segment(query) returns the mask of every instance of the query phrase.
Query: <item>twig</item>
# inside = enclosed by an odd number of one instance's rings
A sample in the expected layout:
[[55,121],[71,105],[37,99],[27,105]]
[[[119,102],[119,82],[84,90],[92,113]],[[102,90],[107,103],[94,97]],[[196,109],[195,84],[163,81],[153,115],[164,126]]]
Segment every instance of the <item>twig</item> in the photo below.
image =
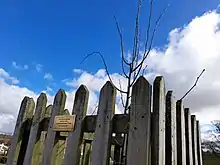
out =
[[205,71],[205,70],[204,68],[197,78],[193,86],[184,94],[180,100],[182,100],[195,88],[200,78]]
[[100,56],[103,62],[107,75],[109,79],[112,84],[118,91],[124,93],[128,93],[125,91],[120,90],[117,86],[115,86],[111,78],[109,73],[108,68],[103,55],[99,52],[94,52],[92,53],[91,53],[84,57],[84,58],[81,62],[80,64],[82,64],[85,60],[91,56],[96,54]]

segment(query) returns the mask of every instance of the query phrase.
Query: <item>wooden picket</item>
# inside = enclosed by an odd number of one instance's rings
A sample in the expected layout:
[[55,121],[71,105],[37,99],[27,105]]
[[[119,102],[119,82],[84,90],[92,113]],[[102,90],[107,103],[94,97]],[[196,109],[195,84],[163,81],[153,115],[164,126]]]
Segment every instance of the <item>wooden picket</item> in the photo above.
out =
[[[156,77],[153,86],[153,94],[151,85],[142,75],[135,83],[132,90],[130,109],[129,114],[115,114],[116,94],[116,90],[113,84],[108,81],[103,87],[100,92],[98,110],[98,114],[86,116],[88,103],[89,93],[86,86],[81,85],[75,94],[74,103],[72,113],[65,109],[66,94],[63,90],[59,90],[55,96],[53,104],[46,107],[47,101],[46,95],[42,93],[37,100],[37,104],[34,113],[34,102],[32,98],[25,97],[21,104],[7,160],[7,165],[119,165],[123,164],[123,144],[126,144],[126,165],[135,165],[133,164],[143,165],[202,165],[201,137],[200,136],[199,121],[196,121],[196,117],[190,114],[189,108],[184,108],[182,100],[175,101],[175,97],[172,91],[168,91],[166,95],[165,83],[163,77]],[[54,131],[53,127],[55,116],[60,115],[68,115],[70,114],[75,115],[75,124],[72,131],[64,132]],[[127,142],[124,142],[124,136],[128,136]]]
[[177,137],[175,136],[177,131],[176,130],[176,104],[174,99],[175,99],[172,91],[168,91],[166,97],[166,120],[165,137],[165,164],[168,165],[177,165],[177,144],[176,146],[177,141]]
[[134,85],[132,90],[131,107],[129,126],[128,141],[128,142],[127,165],[142,164],[149,164],[149,157],[146,155],[149,155],[150,147],[151,123],[151,86],[148,82],[144,77],[140,77]]
[[86,87],[82,85],[77,91],[76,91],[74,104],[73,111],[72,113],[76,115],[75,131],[69,133],[68,135],[66,153],[65,151],[64,165],[77,165],[80,160],[80,153],[81,149],[80,147],[82,143],[83,135],[83,121],[86,115],[88,101],[89,93]]

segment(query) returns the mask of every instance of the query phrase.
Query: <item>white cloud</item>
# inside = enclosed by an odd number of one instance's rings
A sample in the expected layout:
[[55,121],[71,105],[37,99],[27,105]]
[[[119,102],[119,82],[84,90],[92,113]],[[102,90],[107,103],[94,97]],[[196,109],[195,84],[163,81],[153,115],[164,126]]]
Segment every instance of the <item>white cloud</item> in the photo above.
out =
[[27,64],[23,65],[23,66],[18,64],[14,61],[13,60],[12,65],[15,69],[22,70],[27,70],[28,69],[28,65]]
[[9,76],[9,75],[4,69],[0,68],[0,79],[3,78],[6,80],[10,81],[12,84],[18,84],[19,82],[19,80],[14,77]]
[[[33,91],[27,88],[18,86],[19,85],[11,85],[11,83],[8,83],[8,80],[13,81],[11,80],[15,81],[17,79],[15,78],[10,76],[4,69],[0,68],[0,132],[12,133],[15,125],[16,120],[22,99],[26,96],[31,97],[34,99],[36,105],[36,103],[37,97],[41,94],[39,93],[33,92]],[[73,105],[75,93],[75,89],[74,91],[67,91],[66,94],[67,96],[65,108],[72,112]],[[98,101],[97,95],[94,92],[90,91],[89,103],[88,110],[88,114],[91,114],[94,108]],[[52,104],[53,102],[54,97],[50,93],[52,89],[48,86],[46,91],[41,91],[47,94],[47,104]]]
[[52,74],[48,73],[45,73],[44,78],[44,79],[49,81],[53,80],[53,78]]
[[185,106],[190,107],[192,112],[196,113],[198,118],[202,121],[205,122],[219,118],[218,112],[220,109],[220,77],[218,73],[220,66],[219,64],[220,60],[220,14],[215,11],[212,11],[194,19],[186,26],[184,28],[172,30],[169,35],[169,43],[164,51],[154,49],[146,62],[151,72],[146,75],[151,81],[158,74],[164,76],[166,81],[167,89],[173,89],[175,92],[178,99],[191,87],[204,67],[206,69],[197,86],[188,96],[185,100]]
[[[163,75],[165,78],[167,90],[173,89],[178,100],[191,86],[202,69],[205,67],[206,71],[200,80],[197,87],[188,96],[184,101],[186,106],[190,108],[193,113],[196,113],[201,122],[206,122],[212,120],[219,119],[220,101],[220,78],[219,74],[220,66],[220,33],[219,29],[220,23],[220,16],[217,12],[212,11],[194,19],[187,25],[183,28],[175,29],[169,33],[168,44],[164,46],[163,51],[154,49],[147,60],[148,66],[148,70],[145,76],[151,83],[156,75]],[[12,77],[4,70],[0,68],[0,131],[11,132],[13,128],[21,101],[25,95],[32,97],[36,100],[40,93],[36,93],[26,88],[19,87],[18,85],[10,85],[7,81],[16,82],[16,78]],[[88,113],[92,113],[96,104],[98,103],[98,93],[100,89],[108,79],[104,70],[102,69],[93,74],[85,71],[79,73],[79,77],[65,82],[70,87],[78,88],[80,84],[85,84],[90,91],[89,108]],[[67,107],[71,113],[73,105],[75,90],[66,92],[67,96],[66,109]],[[118,87],[119,74],[115,73],[110,75]],[[52,96],[46,92],[48,97],[48,104],[53,102],[54,95]],[[124,88],[126,85],[126,81],[121,78],[121,83]],[[117,114],[119,112],[120,104],[119,103],[116,107]],[[121,101],[117,99],[118,103]]]
[[[186,91],[192,86],[200,72],[205,68],[206,70],[204,74],[199,81],[197,86],[187,97],[184,101],[184,106],[191,108],[192,113],[196,113],[198,118],[203,122],[207,122],[215,119],[219,119],[220,101],[220,77],[218,72],[220,69],[220,18],[220,14],[215,11],[205,13],[205,14],[199,17],[194,18],[190,23],[182,28],[172,30],[169,35],[168,40],[168,44],[161,49],[153,49],[149,57],[146,62],[148,65],[148,69],[145,76],[152,84],[154,77],[158,75],[163,75],[165,78],[167,90],[174,90],[177,99],[181,98]],[[108,79],[103,70],[99,70],[96,74],[92,74],[85,71],[80,74],[79,78],[75,78],[65,83],[69,86],[75,87],[81,84],[87,85],[90,90],[98,92],[104,83]],[[118,74],[112,74],[115,83],[117,83],[119,76]],[[122,83],[125,84],[126,80]]]
[[35,65],[37,72],[38,72],[42,71],[43,65],[41,64],[36,64],[36,67]]

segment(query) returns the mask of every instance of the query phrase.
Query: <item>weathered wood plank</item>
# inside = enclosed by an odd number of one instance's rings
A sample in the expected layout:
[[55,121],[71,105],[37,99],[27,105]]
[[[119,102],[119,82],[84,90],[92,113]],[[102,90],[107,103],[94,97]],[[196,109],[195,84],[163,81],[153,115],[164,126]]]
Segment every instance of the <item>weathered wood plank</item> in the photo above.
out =
[[33,152],[32,156],[31,165],[40,165],[42,157],[44,147],[44,143],[46,138],[47,131],[49,124],[49,119],[51,115],[51,113],[52,105],[48,105],[46,108],[45,112],[43,112],[40,120],[39,128],[38,132],[35,146]]
[[154,165],[165,165],[165,87],[164,80],[162,76],[157,76],[154,82],[153,89],[153,107],[152,120],[151,147],[151,157],[152,161],[151,164]]
[[186,146],[186,164],[189,165],[193,165],[192,147],[192,138],[191,123],[191,116],[189,108],[185,108],[185,130]]
[[142,76],[136,81],[136,82],[133,87],[132,91],[131,106],[129,128],[128,140],[127,161],[127,165],[148,165],[149,163],[149,158],[148,156],[150,151],[150,147],[151,123],[151,91],[152,87],[151,86],[146,79]]
[[55,143],[55,139],[56,133],[53,129],[54,120],[55,116],[60,114],[64,109],[65,105],[66,95],[64,91],[63,90],[59,90],[55,97],[54,102],[52,108],[52,112],[47,133],[47,137],[46,137],[44,149],[42,159],[41,165],[50,165],[51,163],[51,159],[53,148]]
[[35,113],[34,115],[32,124],[29,139],[27,149],[24,161],[24,165],[30,165],[31,163],[32,156],[33,152],[36,142],[39,130],[39,128],[40,122],[42,118],[41,117],[45,112],[47,100],[46,94],[42,93],[37,100],[37,103]]
[[174,96],[172,91],[168,91],[166,97],[166,123],[165,140],[166,144],[165,149],[166,149],[165,154],[166,165],[177,165],[177,149],[176,126],[176,104]]
[[198,161],[198,165],[203,165],[202,153],[201,142],[201,135],[199,121],[196,121],[197,135],[197,147]]
[[184,110],[182,102],[182,100],[178,100],[176,104],[176,116],[177,132],[177,165],[186,165],[186,154],[185,137],[185,125]]
[[9,165],[15,165],[20,162],[21,163],[23,164],[24,155],[26,151],[27,143],[27,140],[26,142],[24,141],[29,139],[29,131],[28,124],[30,124],[30,121],[33,115],[34,106],[35,106],[33,99],[28,97],[24,97],[24,99],[22,100],[17,120],[15,127],[14,132],[12,139],[11,145],[9,150],[7,162],[6,164]]
[[193,159],[193,165],[198,165],[198,161],[197,146],[197,134],[196,121],[196,117],[195,115],[191,115],[191,121],[192,135],[192,145]]
[[108,81],[103,87],[101,90],[100,94],[100,98],[99,102],[97,119],[96,124],[95,135],[94,140],[92,146],[91,165],[108,165],[109,163],[109,158],[111,146],[112,126],[111,121],[115,111],[116,91],[112,84]]
[[[63,160],[66,146],[66,142],[68,134],[68,132],[57,132],[56,134],[55,141],[53,149],[51,164],[54,165],[63,165]],[[68,110],[69,109],[64,109],[66,110],[61,110],[60,115],[68,115],[70,114]],[[60,138],[61,137],[63,138]]]
[[89,93],[86,87],[86,86],[81,85],[77,91],[76,91],[74,103],[73,110],[72,114],[76,115],[76,118],[74,130],[75,131],[69,132],[67,142],[67,147],[65,152],[64,161],[64,165],[75,165],[79,164],[80,158],[81,147],[83,136],[83,121],[87,111],[87,107],[88,103]]

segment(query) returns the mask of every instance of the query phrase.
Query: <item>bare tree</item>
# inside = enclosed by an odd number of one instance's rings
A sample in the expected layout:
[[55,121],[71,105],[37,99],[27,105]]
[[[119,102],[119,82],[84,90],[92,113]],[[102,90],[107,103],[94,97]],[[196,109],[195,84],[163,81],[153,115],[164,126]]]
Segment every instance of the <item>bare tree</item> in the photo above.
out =
[[[137,9],[135,21],[135,25],[133,41],[133,46],[130,58],[129,58],[125,55],[123,35],[122,30],[116,17],[115,15],[114,17],[114,21],[115,19],[116,26],[120,41],[121,57],[121,71],[120,76],[124,79],[126,80],[126,90],[122,89],[121,81],[119,79],[119,86],[116,86],[111,77],[108,68],[107,64],[103,55],[99,52],[93,52],[89,54],[84,58],[82,62],[92,55],[97,55],[101,58],[103,63],[109,80],[120,93],[121,97],[121,100],[123,107],[124,114],[128,113],[129,111],[130,102],[131,98],[131,90],[134,84],[140,75],[143,75],[147,67],[145,63],[146,60],[150,53],[152,49],[154,38],[160,22],[162,18],[167,10],[167,7],[165,7],[158,17],[155,22],[152,21],[153,9],[153,5],[154,1],[153,0],[149,0],[149,10],[147,24],[144,30],[146,34],[145,40],[141,42],[140,28],[141,30],[140,23],[140,19],[142,4],[142,0],[138,0],[137,3]],[[125,164],[126,156],[126,146],[124,150],[123,153],[124,159],[122,163]],[[144,48],[140,48],[140,43],[144,43]],[[127,142],[126,137],[128,136],[125,136],[125,138],[124,142]],[[122,144],[125,146],[127,145],[126,144]]]
[[[147,23],[144,29],[146,35],[144,41],[141,40],[141,36],[140,31],[141,30],[140,23],[140,19],[142,4],[142,0],[137,0],[137,9],[135,21],[134,35],[133,40],[133,45],[131,54],[129,58],[126,55],[124,47],[124,42],[122,30],[115,15],[114,18],[120,42],[121,58],[121,71],[119,74],[122,78],[126,80],[126,90],[122,89],[122,85],[120,79],[119,80],[118,87],[113,80],[108,69],[108,67],[103,54],[100,52],[93,52],[89,54],[85,57],[81,63],[85,61],[88,58],[93,55],[98,55],[101,59],[103,63],[109,80],[120,93],[122,106],[123,104],[124,114],[129,113],[130,102],[131,98],[131,90],[134,84],[140,75],[144,75],[146,70],[147,66],[145,62],[152,50],[154,38],[160,22],[167,10],[168,6],[164,8],[164,9],[157,18],[154,23],[152,19],[153,13],[153,8],[154,0],[149,0],[149,10]],[[124,143],[124,147],[122,155],[123,159],[119,164],[126,164],[126,155],[127,137],[125,134]],[[197,84],[199,79],[202,75],[205,70],[205,68],[198,77],[194,85],[190,89],[187,93],[185,93],[181,99],[184,99],[193,89]],[[144,47],[142,49],[140,45],[142,43],[144,43]]]
[[[167,7],[164,9],[156,20],[154,24],[152,21],[153,7],[153,0],[149,0],[149,13],[147,25],[145,29],[146,33],[146,36],[144,41],[141,41],[140,32],[140,17],[142,4],[142,0],[138,0],[137,6],[137,10],[135,22],[135,27],[134,31],[133,44],[132,52],[130,58],[128,58],[125,54],[124,45],[123,34],[116,16],[114,16],[118,34],[119,34],[120,43],[121,55],[121,71],[120,76],[125,79],[127,80],[126,90],[122,90],[120,79],[119,82],[119,86],[116,86],[111,77],[104,56],[99,52],[93,52],[89,54],[85,57],[81,63],[89,57],[93,55],[97,55],[101,57],[103,63],[108,77],[111,82],[115,87],[121,94],[122,102],[124,109],[124,113],[128,113],[129,105],[131,97],[131,91],[132,87],[139,76],[145,72],[146,68],[145,62],[151,51],[156,32],[158,28],[160,21],[167,10]],[[145,43],[144,44],[144,48],[140,51],[140,46],[141,42]]]
[[205,141],[202,143],[205,148],[206,148],[217,157],[220,158],[220,120],[214,120],[216,121],[212,121],[211,123],[214,128],[211,131],[211,135],[210,133],[211,139],[209,141]]

